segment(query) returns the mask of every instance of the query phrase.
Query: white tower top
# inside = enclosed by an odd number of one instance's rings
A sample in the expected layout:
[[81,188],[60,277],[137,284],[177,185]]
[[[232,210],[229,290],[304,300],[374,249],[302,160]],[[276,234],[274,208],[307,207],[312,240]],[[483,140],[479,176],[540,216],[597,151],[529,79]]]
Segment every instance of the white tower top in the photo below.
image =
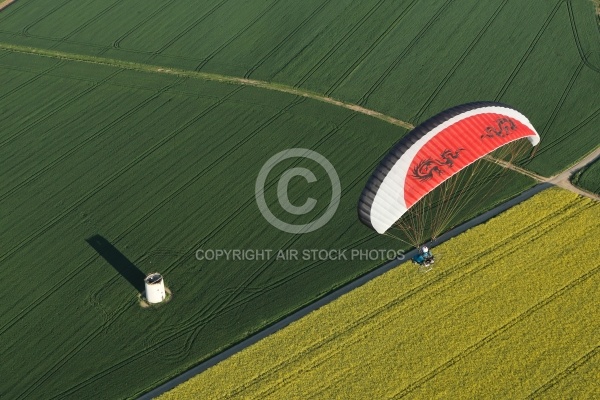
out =
[[150,304],[158,303],[162,302],[166,296],[164,282],[162,275],[159,273],[155,272],[147,275],[145,279],[145,285],[146,299]]

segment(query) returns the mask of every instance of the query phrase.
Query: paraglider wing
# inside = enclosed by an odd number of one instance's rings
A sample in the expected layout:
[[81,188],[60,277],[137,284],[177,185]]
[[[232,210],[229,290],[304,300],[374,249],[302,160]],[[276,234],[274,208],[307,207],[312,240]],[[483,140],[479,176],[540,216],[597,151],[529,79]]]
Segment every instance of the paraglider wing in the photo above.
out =
[[504,104],[492,102],[477,102],[454,107],[435,116],[414,129],[395,145],[374,171],[360,197],[358,208],[359,217],[362,222],[379,233],[384,233],[410,208],[422,198],[446,180],[474,162],[500,147],[517,140],[527,138],[534,147],[539,143],[540,137],[528,119],[518,111]]

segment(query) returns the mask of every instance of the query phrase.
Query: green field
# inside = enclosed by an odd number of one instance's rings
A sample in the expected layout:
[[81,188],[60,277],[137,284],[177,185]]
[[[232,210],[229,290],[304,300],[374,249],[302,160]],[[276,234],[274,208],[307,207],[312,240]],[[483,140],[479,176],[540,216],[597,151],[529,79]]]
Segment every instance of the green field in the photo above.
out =
[[[406,129],[360,113],[300,95],[281,92],[297,88],[359,104],[415,124],[450,105],[473,100],[500,100],[521,108],[542,134],[542,146],[526,167],[549,176],[588,152],[600,117],[599,38],[590,1],[526,4],[522,2],[437,2],[435,6],[419,2],[333,2],[253,1],[245,3],[137,0],[127,2],[19,0],[0,13],[0,268],[8,284],[0,294],[0,341],[1,375],[0,398],[130,398],[203,360],[378,265],[381,261],[330,262],[297,260],[197,261],[194,253],[200,249],[383,249],[403,247],[399,242],[373,234],[356,220],[356,202],[366,179],[387,149],[406,133]],[[342,183],[341,203],[331,223],[307,235],[291,235],[275,229],[260,215],[254,196],[256,176],[264,162],[279,151],[296,147],[311,149],[324,155],[335,167]],[[326,175],[307,160],[295,159],[279,164],[268,178],[267,202],[276,207],[275,189],[278,176],[291,166],[311,168],[318,176],[316,184],[297,183],[289,198],[301,203],[308,196],[321,200],[332,196]],[[498,181],[479,183],[503,188],[492,197],[474,199],[454,223],[469,218],[533,185],[533,180],[509,171]],[[138,306],[136,276],[156,270],[163,273],[174,298],[164,306],[145,310]],[[223,75],[275,82],[266,89],[237,84]],[[286,222],[308,222],[325,211],[321,201],[313,212]],[[104,253],[90,245],[95,236],[109,244]]]
[[600,195],[600,160],[596,160],[596,161],[586,167],[577,173],[573,179],[573,183],[578,186],[590,192]]
[[[160,400],[205,399],[362,399],[501,398],[596,399],[600,394],[598,353],[599,349],[600,309],[590,300],[600,287],[600,260],[596,256],[600,224],[581,229],[588,221],[600,219],[600,203],[554,187],[544,191],[487,222],[443,243],[433,250],[440,256],[434,269],[425,274],[405,264],[370,281],[212,367],[163,395]],[[575,252],[589,262],[571,263]]]
[[[0,260],[5,278],[13,283],[0,296],[2,307],[0,333],[3,341],[2,358],[14,360],[0,367],[3,394],[9,397],[70,396],[81,398],[91,397],[101,388],[106,398],[133,395],[203,359],[380,263],[360,261],[339,263],[296,261],[197,261],[194,256],[196,249],[245,249],[398,248],[400,243],[375,235],[356,222],[356,201],[365,180],[379,158],[406,131],[376,119],[304,98],[253,88],[130,71],[27,55],[0,58],[2,80],[0,106],[11,111],[2,115],[1,156],[3,160],[1,202],[2,215]],[[334,219],[325,228],[306,235],[284,234],[268,224],[259,212],[254,199],[254,181],[263,162],[281,149],[303,146],[320,152],[335,165],[343,185],[342,200]],[[168,305],[151,311],[139,308],[136,289],[126,278],[135,277],[136,268],[142,273],[160,270],[175,296]],[[136,266],[123,276],[86,241],[98,234]],[[531,185],[530,179],[509,173],[505,190],[495,201],[512,195]],[[318,184],[307,186],[314,198],[328,198],[327,178],[322,176]],[[463,219],[491,205],[489,200],[462,215]],[[306,196],[307,187],[299,184],[290,198]],[[282,171],[292,166],[292,161],[278,165]],[[270,203],[275,203],[273,190],[266,192]],[[272,185],[281,172],[273,171]]]
[[0,42],[116,59],[265,80],[311,90],[371,108],[415,124],[448,107],[465,102],[483,100],[497,100],[513,105],[529,116],[542,135],[542,143],[533,160],[523,161],[527,168],[549,177],[586,154],[600,119],[600,35],[593,4],[590,0],[530,1],[465,1],[439,0],[434,2],[334,1],[253,0],[245,2],[243,8],[231,0],[193,1],[132,0],[127,2],[34,0],[17,2],[0,14]]

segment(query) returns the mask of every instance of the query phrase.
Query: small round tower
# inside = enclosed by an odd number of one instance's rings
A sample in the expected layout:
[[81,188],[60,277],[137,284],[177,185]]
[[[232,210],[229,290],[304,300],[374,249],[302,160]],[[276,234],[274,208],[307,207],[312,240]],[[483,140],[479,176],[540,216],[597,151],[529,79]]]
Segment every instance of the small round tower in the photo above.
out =
[[166,295],[164,283],[164,279],[160,273],[155,272],[147,275],[145,279],[145,289],[146,299],[148,303],[152,304],[161,302],[165,299]]

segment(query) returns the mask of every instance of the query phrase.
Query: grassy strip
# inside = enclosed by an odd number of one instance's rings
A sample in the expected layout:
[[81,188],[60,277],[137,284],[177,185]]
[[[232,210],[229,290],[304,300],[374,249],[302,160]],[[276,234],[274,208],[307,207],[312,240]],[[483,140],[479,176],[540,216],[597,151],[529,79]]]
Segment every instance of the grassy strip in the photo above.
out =
[[[212,368],[164,395],[161,399],[242,397],[247,398],[384,398],[410,396],[426,399],[444,393],[466,397],[502,396],[519,397],[551,391],[576,368],[578,374],[588,374],[589,379],[579,375],[574,392],[592,394],[594,368],[587,368],[597,349],[598,311],[589,300],[600,287],[599,269],[594,238],[600,233],[600,226],[587,224],[600,218],[600,204],[554,187],[484,224],[434,249],[442,258],[433,272],[423,276],[406,267],[395,269]],[[572,262],[575,251],[584,262]]]
[[172,75],[182,77],[200,79],[225,83],[257,87],[263,89],[272,90],[309,98],[342,107],[371,116],[395,125],[408,129],[415,128],[412,124],[400,120],[384,114],[353,104],[333,99],[308,90],[294,88],[287,85],[223,75],[219,74],[193,71],[175,68],[168,68],[122,60],[63,52],[54,50],[35,48],[5,43],[0,43],[0,49],[9,51],[36,55],[58,59],[111,66],[131,70]]

